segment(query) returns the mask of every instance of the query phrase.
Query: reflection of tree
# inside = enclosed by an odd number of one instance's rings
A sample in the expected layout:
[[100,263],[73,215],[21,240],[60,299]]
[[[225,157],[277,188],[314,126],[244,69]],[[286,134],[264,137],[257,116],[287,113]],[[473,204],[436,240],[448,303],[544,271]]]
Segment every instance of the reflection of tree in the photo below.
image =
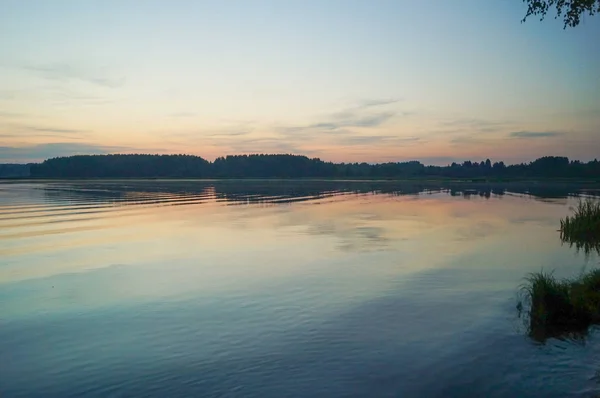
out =
[[578,252],[584,252],[586,256],[587,256],[593,252],[600,254],[600,240],[592,241],[585,241],[568,239],[561,237],[562,242],[569,244],[570,247],[574,248]]
[[600,254],[600,201],[588,197],[585,201],[580,200],[572,215],[565,218],[560,221],[560,233],[562,241],[568,243],[571,247],[575,247],[577,251],[584,251],[587,257],[593,250]]
[[291,180],[216,180],[212,181],[172,180],[155,181],[145,180],[130,180],[128,181],[109,181],[58,183],[48,183],[43,186],[44,193],[49,200],[131,204],[144,203],[173,202],[196,199],[213,199],[234,204],[253,203],[271,204],[297,202],[326,198],[346,194],[380,194],[396,196],[424,194],[445,193],[467,199],[474,197],[489,198],[509,193],[527,195],[539,200],[570,197],[579,193],[579,189],[576,184],[504,183],[412,182],[373,181]]

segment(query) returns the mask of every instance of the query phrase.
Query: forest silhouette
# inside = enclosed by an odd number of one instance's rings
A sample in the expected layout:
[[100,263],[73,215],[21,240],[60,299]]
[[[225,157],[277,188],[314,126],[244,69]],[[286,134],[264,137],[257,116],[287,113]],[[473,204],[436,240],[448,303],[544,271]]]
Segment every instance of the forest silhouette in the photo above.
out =
[[334,163],[304,156],[275,154],[235,155],[218,158],[211,162],[199,156],[185,155],[152,155],[133,154],[129,155],[82,155],[49,159],[39,164],[30,164],[30,177],[39,178],[368,178],[392,179],[413,178],[490,179],[554,179],[558,178],[581,179],[600,179],[600,161],[594,160],[586,163],[576,160],[570,160],[566,157],[547,156],[528,163],[508,165],[501,161],[492,163],[489,159],[480,162],[470,161],[442,166],[425,165],[417,161],[379,163],[381,164],[357,163]]

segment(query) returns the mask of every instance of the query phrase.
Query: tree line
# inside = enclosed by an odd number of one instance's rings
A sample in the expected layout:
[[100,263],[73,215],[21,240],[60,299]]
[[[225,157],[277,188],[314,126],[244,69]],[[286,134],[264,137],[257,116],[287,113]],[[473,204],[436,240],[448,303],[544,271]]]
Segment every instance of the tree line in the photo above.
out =
[[594,160],[586,163],[576,160],[570,160],[566,157],[546,156],[529,163],[507,165],[503,162],[492,162],[488,159],[480,162],[468,161],[442,166],[425,165],[417,161],[379,163],[381,164],[357,163],[334,163],[304,156],[275,154],[233,155],[217,158],[213,163],[199,156],[185,155],[154,155],[133,154],[129,155],[81,155],[49,159],[41,163],[29,165],[31,177],[38,178],[385,178],[390,179],[415,178],[492,179],[564,178],[600,179],[600,161]]

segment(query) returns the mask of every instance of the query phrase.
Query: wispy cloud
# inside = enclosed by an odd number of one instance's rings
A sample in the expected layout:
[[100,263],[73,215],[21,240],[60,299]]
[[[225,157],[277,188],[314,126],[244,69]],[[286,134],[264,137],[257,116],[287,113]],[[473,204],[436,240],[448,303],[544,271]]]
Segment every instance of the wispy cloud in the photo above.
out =
[[193,112],[177,112],[169,115],[170,117],[177,118],[188,118],[197,116],[197,113]]
[[12,100],[16,97],[16,93],[15,91],[1,90],[0,91],[0,100]]
[[230,127],[222,127],[203,130],[177,131],[167,131],[159,133],[162,137],[170,139],[181,140],[190,143],[198,143],[205,142],[207,139],[220,138],[226,139],[234,137],[246,136],[251,134],[254,129],[250,126],[234,126]]
[[504,131],[512,125],[512,122],[508,121],[497,121],[474,118],[459,118],[461,119],[450,120],[442,122],[441,126],[445,128],[450,128],[454,131],[459,131],[464,132],[465,130],[486,133],[490,133]]
[[43,127],[29,127],[30,130],[40,132],[56,133],[65,134],[85,134],[89,132],[88,130],[70,129],[53,128]]
[[0,147],[0,161],[23,162],[33,162],[55,157],[82,154],[104,154],[131,151],[133,149],[125,147],[106,146],[82,143],[49,143],[47,144],[42,144],[25,146],[13,147],[8,146]]
[[358,145],[379,145],[383,144],[390,145],[404,145],[421,141],[421,137],[401,137],[390,135],[349,135],[347,136],[336,137],[335,144],[347,146]]
[[90,71],[80,67],[76,67],[66,64],[48,64],[44,65],[22,65],[21,69],[34,73],[46,79],[51,80],[65,81],[66,80],[77,80],[96,85],[108,88],[117,88],[123,86],[125,82],[125,78],[122,77],[118,78],[108,76],[106,72],[102,71]]
[[29,138],[38,137],[48,137],[76,139],[85,137],[92,133],[92,131],[83,129],[72,129],[43,125],[33,125],[17,123],[12,123],[0,123],[0,130],[2,132],[0,136],[6,138],[20,138],[25,137]]
[[234,137],[243,136],[251,134],[251,131],[221,131],[223,132],[212,133],[204,136],[209,137]]
[[[426,165],[437,165],[444,166],[453,163],[453,162],[460,163],[467,159],[459,157],[443,156],[431,156],[427,157],[419,157],[419,161]],[[405,160],[412,160],[414,159],[408,158]]]
[[397,103],[401,101],[400,99],[367,99],[360,101],[358,107],[362,107],[364,108],[381,106],[393,104]]
[[[113,92],[108,92],[104,90],[100,93],[92,87],[82,87],[57,81],[49,84],[43,83],[33,87],[16,91],[8,91],[4,92],[0,91],[0,101],[12,101],[24,103],[34,103],[41,100],[45,104],[60,106],[68,105],[87,106],[114,104],[117,102]],[[0,114],[0,117],[4,116]]]
[[54,87],[56,88],[46,89],[47,95],[55,105],[70,105],[74,104],[81,105],[98,105],[115,104],[115,100],[104,96],[92,95],[74,91],[65,87]]
[[[366,105],[361,105],[335,112],[323,117],[323,120],[305,125],[295,126],[284,126],[279,129],[280,133],[287,135],[302,132],[318,132],[330,134],[338,133],[340,129],[365,128],[371,128],[381,126],[400,113],[397,111],[387,110],[374,112],[372,108],[380,105],[397,103],[397,100],[384,100],[376,101],[372,100]],[[407,115],[408,112],[399,114]]]
[[300,142],[266,137],[264,138],[242,137],[234,140],[224,139],[217,139],[213,141],[213,143],[227,148],[234,153],[289,153],[296,154],[311,155],[314,151],[302,147]]
[[564,132],[552,131],[541,131],[537,132],[531,131],[519,131],[515,132],[509,133],[510,137],[525,139],[533,139],[538,138],[553,137],[560,136],[565,134]]
[[25,115],[22,113],[12,112],[0,111],[0,119],[10,119],[23,117]]
[[490,141],[490,139],[485,140],[475,135],[461,135],[455,137],[450,140],[450,143],[455,144],[466,145],[475,144],[479,144]]
[[324,122],[321,122],[309,125],[300,129],[313,129],[334,130],[342,128],[350,128],[363,127],[363,128],[380,126],[390,119],[395,115],[395,112],[384,112],[366,115],[359,112],[345,111],[332,115],[332,120]]

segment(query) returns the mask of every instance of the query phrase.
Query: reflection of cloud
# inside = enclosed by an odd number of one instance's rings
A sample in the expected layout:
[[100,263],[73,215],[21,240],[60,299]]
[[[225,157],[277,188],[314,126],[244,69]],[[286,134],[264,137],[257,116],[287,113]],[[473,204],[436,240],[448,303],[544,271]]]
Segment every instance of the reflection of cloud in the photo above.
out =
[[497,232],[498,228],[490,223],[482,221],[474,225],[470,225],[469,227],[462,227],[457,229],[458,239],[461,240],[469,240],[469,241],[477,239],[485,238]]
[[564,134],[563,132],[551,131],[542,131],[538,132],[528,131],[519,131],[510,133],[511,137],[527,139],[528,138],[537,138],[552,137],[559,136]]
[[[539,225],[548,226],[556,226],[556,221],[553,217],[531,216],[522,216],[516,217],[508,218],[508,221],[515,224],[522,224],[531,223]],[[551,203],[556,203],[556,201],[545,201]],[[568,202],[565,200],[561,201],[565,204]],[[538,198],[539,201],[544,201],[546,200]]]
[[339,249],[343,251],[354,252],[361,252],[382,250],[388,247],[390,239],[385,236],[386,231],[383,227],[369,226],[348,226],[345,228],[334,228],[331,231],[321,230],[321,234],[334,236],[340,239]]
[[384,236],[385,230],[380,227],[358,227],[340,234],[343,241],[339,248],[344,251],[348,251],[352,252],[356,251],[361,252],[383,250],[388,247],[390,239]]
[[13,161],[17,160],[21,162],[32,161],[37,161],[55,157],[66,156],[80,154],[105,154],[130,150],[130,148],[77,143],[51,143],[47,144],[42,144],[17,147],[0,147],[0,160],[5,161]]
[[386,235],[388,231],[384,228],[373,224],[380,220],[375,214],[368,217],[358,215],[356,222],[347,222],[351,220],[341,221],[337,219],[313,220],[305,216],[301,218],[290,220],[292,225],[306,225],[308,233],[312,235],[329,236],[339,239],[339,249],[343,251],[356,252],[361,252],[382,250],[388,247],[390,240]]

